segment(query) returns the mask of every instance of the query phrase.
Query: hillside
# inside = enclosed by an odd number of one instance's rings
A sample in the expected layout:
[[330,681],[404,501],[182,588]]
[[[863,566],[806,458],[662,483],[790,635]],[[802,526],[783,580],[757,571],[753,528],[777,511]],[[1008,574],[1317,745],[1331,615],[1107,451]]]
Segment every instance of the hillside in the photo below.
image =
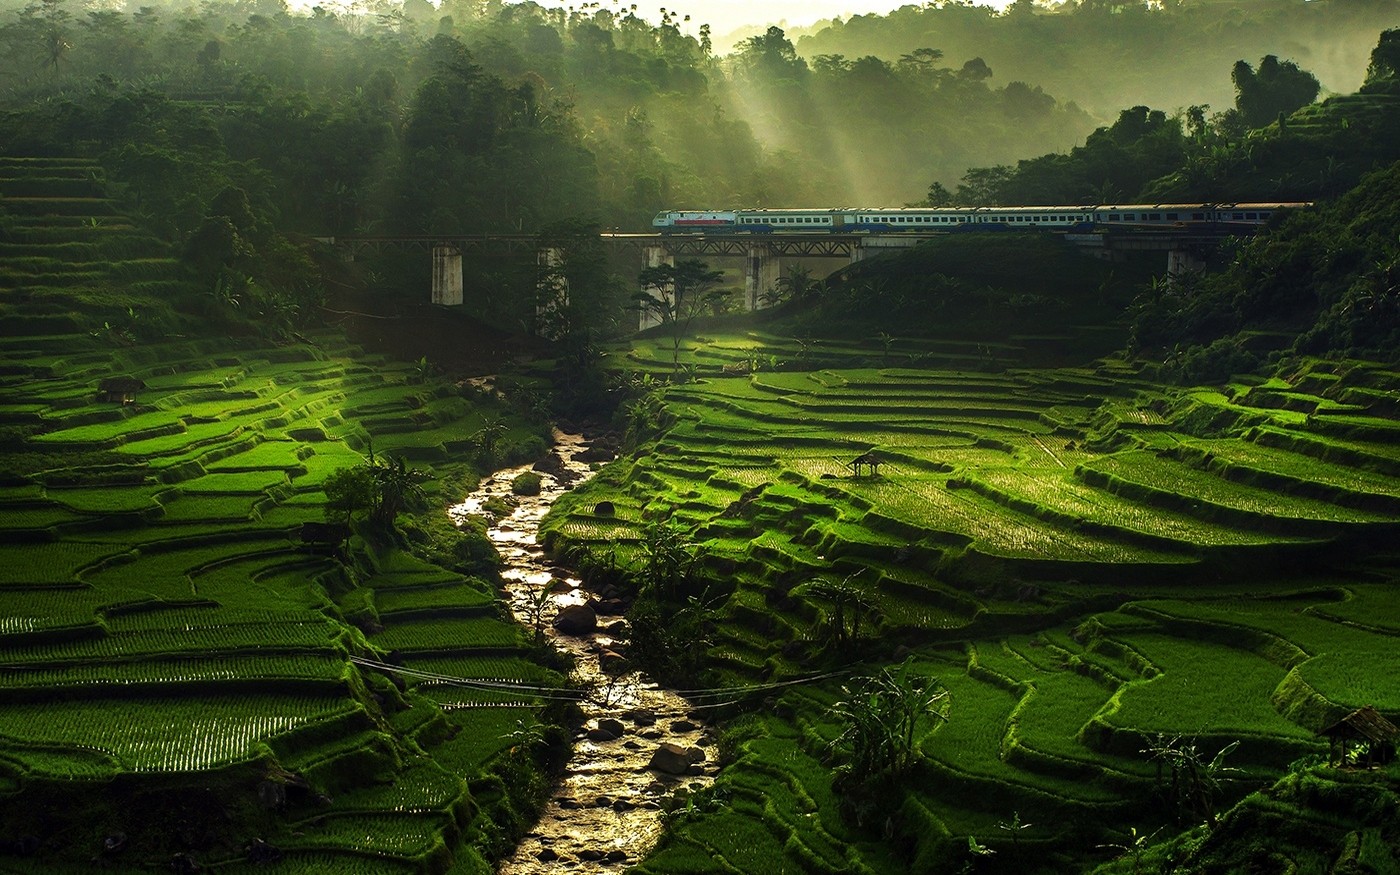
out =
[[[0,660],[0,870],[20,872],[86,871],[92,859],[116,870],[282,865],[301,871],[490,871],[485,859],[507,850],[535,800],[529,788],[540,764],[510,753],[510,732],[543,719],[535,694],[486,691],[471,679],[553,685],[561,678],[539,664],[521,631],[498,606],[490,548],[469,534],[447,533],[440,506],[475,478],[470,466],[446,463],[477,455],[471,434],[507,412],[486,396],[429,380],[415,367],[365,354],[336,332],[322,331],[288,340],[174,334],[167,301],[188,291],[187,268],[107,201],[96,166],[68,158],[0,162],[0,185],[7,211],[0,240],[4,337],[0,343]],[[336,521],[324,487],[344,471],[363,469],[370,444],[379,455],[436,464],[441,478],[427,490],[424,518],[407,524],[417,548],[366,527],[322,544],[305,541],[304,526]],[[384,660],[458,680],[409,683],[359,663]],[[500,442],[501,452],[540,452],[540,439],[517,423]]]
[[[1393,368],[1368,362],[1306,363],[1281,377],[1208,388],[1164,389],[1128,362],[1055,369],[1018,367],[1031,337],[995,346],[951,341],[802,341],[750,334],[699,338],[682,355],[697,380],[656,390],[664,424],[636,453],[581,489],[547,523],[553,548],[606,574],[611,562],[634,570],[640,585],[633,623],[682,604],[673,644],[658,630],[661,657],[701,636],[709,652],[692,681],[729,714],[732,760],[713,788],[678,820],[643,872],[696,871],[721,860],[741,871],[928,871],[1075,872],[1166,838],[1182,827],[1214,819],[1247,792],[1269,785],[1295,761],[1315,762],[1328,748],[1315,733],[1363,704],[1400,718],[1400,704],[1383,678],[1397,632],[1390,599],[1397,572],[1390,549],[1400,511]],[[944,697],[914,730],[916,765],[898,781],[850,770],[856,707],[883,673],[934,678]],[[659,531],[696,557],[700,570],[672,581],[673,595],[647,588]],[[1348,858],[1345,828],[1275,849],[1279,866]],[[669,350],[634,343],[629,365],[661,374],[670,368]],[[1236,853],[1257,835],[1234,818],[1206,836]],[[1154,758],[1211,775],[1204,791],[1164,778]],[[1384,821],[1357,815],[1384,842],[1396,839]],[[878,471],[850,467],[870,452]],[[1394,767],[1376,786],[1395,793]]]

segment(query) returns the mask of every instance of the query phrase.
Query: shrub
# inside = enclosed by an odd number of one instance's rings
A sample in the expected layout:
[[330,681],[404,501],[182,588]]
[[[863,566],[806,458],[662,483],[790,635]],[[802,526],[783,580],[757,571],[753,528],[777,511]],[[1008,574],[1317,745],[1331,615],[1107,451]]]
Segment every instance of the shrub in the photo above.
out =
[[528,471],[518,475],[512,480],[511,489],[513,494],[521,496],[535,496],[540,494],[542,486],[542,477],[538,472]]

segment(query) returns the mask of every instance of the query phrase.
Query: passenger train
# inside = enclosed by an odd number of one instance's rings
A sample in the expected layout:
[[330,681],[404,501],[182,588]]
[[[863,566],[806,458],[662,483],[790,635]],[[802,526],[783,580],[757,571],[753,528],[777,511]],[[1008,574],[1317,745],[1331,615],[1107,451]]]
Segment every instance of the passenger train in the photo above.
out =
[[1100,225],[1135,226],[1188,226],[1196,224],[1262,224],[1280,210],[1307,207],[1309,203],[1242,203],[1234,204],[1158,204],[934,208],[846,209],[793,209],[664,211],[657,214],[652,224],[660,233],[747,233],[760,234],[790,232],[885,232],[993,231],[1029,228],[1072,230]]

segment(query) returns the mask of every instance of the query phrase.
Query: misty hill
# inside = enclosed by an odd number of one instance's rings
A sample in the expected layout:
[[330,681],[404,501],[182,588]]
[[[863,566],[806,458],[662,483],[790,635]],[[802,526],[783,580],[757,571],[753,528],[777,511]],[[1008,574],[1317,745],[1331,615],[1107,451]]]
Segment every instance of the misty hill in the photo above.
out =
[[981,57],[995,73],[994,83],[1030,82],[1103,118],[1125,106],[1144,104],[1171,110],[1204,103],[1220,110],[1234,101],[1227,71],[1236,60],[1276,54],[1315,72],[1327,90],[1341,94],[1359,87],[1376,34],[1400,20],[1400,5],[1390,0],[1176,0],[1148,5],[1120,0],[1084,0],[1049,7],[1029,0],[1019,0],[1001,14],[988,7],[954,2],[906,6],[885,16],[859,15],[798,40],[798,53],[811,60],[823,55],[896,57],[923,47],[939,49],[949,58]]

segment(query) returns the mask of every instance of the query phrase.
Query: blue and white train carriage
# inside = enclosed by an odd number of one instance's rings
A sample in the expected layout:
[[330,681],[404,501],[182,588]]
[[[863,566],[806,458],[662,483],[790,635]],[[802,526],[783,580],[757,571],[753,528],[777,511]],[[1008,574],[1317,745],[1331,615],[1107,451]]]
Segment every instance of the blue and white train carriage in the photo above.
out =
[[929,232],[1010,230],[1034,228],[1061,230],[1092,226],[1176,226],[1232,224],[1260,225],[1280,210],[1305,207],[1311,204],[1291,202],[1225,204],[1163,204],[855,209],[784,209],[696,211],[663,211],[654,218],[653,227],[661,233],[776,233]]

